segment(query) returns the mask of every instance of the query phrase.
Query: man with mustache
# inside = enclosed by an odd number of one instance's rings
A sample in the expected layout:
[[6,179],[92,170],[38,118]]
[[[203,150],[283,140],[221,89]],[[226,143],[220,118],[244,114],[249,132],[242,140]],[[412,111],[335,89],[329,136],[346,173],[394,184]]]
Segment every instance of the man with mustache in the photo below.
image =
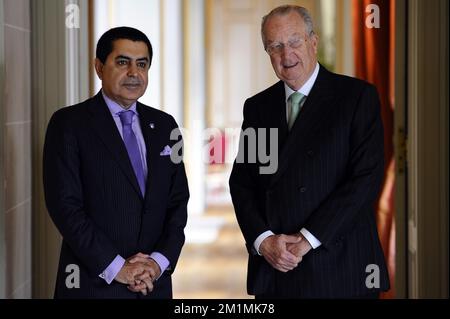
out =
[[[172,160],[171,147],[182,140],[171,140],[171,132],[178,129],[173,117],[163,112],[137,102],[147,88],[149,71],[153,54],[151,43],[145,34],[135,28],[119,27],[110,30],[103,34],[97,44],[95,64],[96,73],[102,81],[102,89],[97,95],[79,104],[61,109],[54,113],[48,125],[44,149],[44,186],[46,203],[50,215],[63,237],[54,298],[172,298],[171,274],[174,270],[184,242],[184,229],[187,219],[187,206],[189,194],[184,166],[182,160]],[[73,269],[74,264],[79,270],[78,285],[70,285],[68,269]]]
[[[261,29],[263,44],[277,76],[281,81],[247,100],[244,106],[243,130],[278,128],[279,163],[277,171],[271,175],[262,175],[260,169],[265,164],[236,161],[230,178],[230,189],[237,218],[245,239],[249,255],[247,285],[248,293],[259,298],[377,298],[380,291],[388,290],[389,284],[387,270],[376,227],[374,205],[377,199],[383,177],[383,133],[378,94],[373,86],[360,80],[331,73],[317,62],[318,37],[314,31],[312,18],[304,7],[283,6],[275,9],[263,18]],[[252,158],[248,151],[259,146],[249,146],[242,134],[238,159]]]

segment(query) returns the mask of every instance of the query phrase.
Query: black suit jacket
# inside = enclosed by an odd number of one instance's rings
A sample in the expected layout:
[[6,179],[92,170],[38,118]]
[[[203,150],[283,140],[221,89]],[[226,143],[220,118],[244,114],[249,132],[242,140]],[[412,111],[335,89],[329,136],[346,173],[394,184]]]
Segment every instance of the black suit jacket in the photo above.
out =
[[[373,86],[360,80],[331,73],[321,66],[317,79],[291,131],[287,127],[284,83],[280,82],[245,101],[243,129],[252,128],[278,128],[278,170],[272,175],[260,175],[259,170],[263,163],[235,163],[230,179],[230,188],[237,219],[245,238],[249,254],[247,286],[249,294],[262,295],[266,294],[287,297],[323,298],[360,296],[388,289],[389,285],[386,265],[377,233],[374,206],[382,184],[384,166],[383,133],[378,94]],[[323,244],[319,248],[310,251],[296,269],[285,274],[271,267],[253,248],[254,240],[266,230],[287,234],[297,233],[303,226]],[[366,272],[366,267],[372,264],[377,265],[379,270],[379,288],[367,289],[366,280],[372,271]]]
[[[137,102],[137,110],[147,150],[148,177],[145,197],[142,196],[125,146],[103,97],[99,94],[79,104],[61,109],[54,113],[48,125],[44,149],[44,186],[46,203],[50,215],[63,237],[55,291],[55,298],[137,298],[142,296],[128,291],[127,286],[113,281],[109,286],[99,275],[118,255],[127,258],[139,252],[148,253],[159,251],[170,261],[170,267],[156,283],[153,292],[147,298],[170,298],[172,294],[170,273],[175,268],[184,240],[184,229],[187,219],[188,186],[183,163],[174,164],[169,156],[161,156],[160,153],[166,145],[173,146],[180,141],[170,140],[170,132],[178,126],[170,115]],[[67,289],[65,282],[67,277],[66,267],[73,264],[80,268],[80,288]]]

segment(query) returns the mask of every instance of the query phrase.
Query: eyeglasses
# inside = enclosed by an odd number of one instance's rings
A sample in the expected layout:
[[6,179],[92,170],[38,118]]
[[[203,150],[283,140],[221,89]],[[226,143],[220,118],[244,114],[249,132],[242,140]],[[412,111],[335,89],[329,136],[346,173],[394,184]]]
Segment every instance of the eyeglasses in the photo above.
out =
[[266,47],[266,52],[270,55],[277,55],[282,53],[286,45],[290,47],[292,49],[297,49],[301,47],[307,40],[306,38],[296,37],[297,38],[290,39],[287,43],[275,42],[267,46]]

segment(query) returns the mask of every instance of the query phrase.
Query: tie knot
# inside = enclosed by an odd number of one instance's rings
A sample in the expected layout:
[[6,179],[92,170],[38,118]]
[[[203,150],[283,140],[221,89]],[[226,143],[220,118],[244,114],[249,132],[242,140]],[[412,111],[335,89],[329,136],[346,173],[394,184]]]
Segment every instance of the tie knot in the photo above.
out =
[[301,100],[303,99],[304,95],[298,92],[295,92],[289,96],[289,98],[291,102],[292,105],[299,105]]
[[130,125],[132,124],[133,116],[134,116],[134,112],[130,110],[128,110],[126,111],[120,112],[119,115],[121,122],[123,126]]

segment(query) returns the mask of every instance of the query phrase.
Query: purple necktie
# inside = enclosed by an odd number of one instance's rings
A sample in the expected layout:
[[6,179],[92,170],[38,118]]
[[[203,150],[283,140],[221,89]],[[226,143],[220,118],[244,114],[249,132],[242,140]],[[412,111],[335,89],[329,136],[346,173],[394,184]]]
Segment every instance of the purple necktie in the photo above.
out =
[[129,110],[118,113],[122,124],[123,135],[123,139],[131,162],[141,190],[143,197],[145,194],[145,179],[143,167],[140,153],[138,145],[137,139],[132,129],[132,123],[134,112]]

